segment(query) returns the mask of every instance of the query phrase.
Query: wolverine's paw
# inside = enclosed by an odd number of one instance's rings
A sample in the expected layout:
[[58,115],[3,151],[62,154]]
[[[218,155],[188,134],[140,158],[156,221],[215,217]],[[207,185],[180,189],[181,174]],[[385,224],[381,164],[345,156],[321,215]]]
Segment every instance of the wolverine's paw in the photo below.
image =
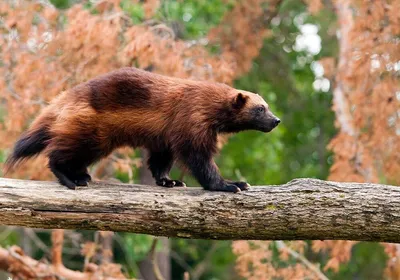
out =
[[178,187],[186,187],[186,184],[184,182],[177,180],[173,180],[165,178],[163,178],[161,179],[156,181],[156,183],[158,186],[169,187],[167,188]]
[[222,184],[214,187],[212,187],[208,190],[212,191],[216,191],[231,192],[235,193],[240,192],[241,192],[241,189],[236,185],[228,181],[227,181]]
[[75,182],[74,183],[78,186],[88,186],[88,182],[85,180],[77,179],[73,181]]
[[232,183],[233,184],[229,183],[228,183],[222,191],[237,193],[237,192],[241,192],[241,189],[239,187]]
[[74,179],[74,183],[78,186],[88,186],[88,182],[92,181],[91,180],[91,176],[89,174],[85,173],[86,174],[81,174],[77,175]]
[[248,190],[250,188],[250,184],[249,184],[246,182],[240,181],[236,181],[238,182],[230,182],[228,183],[236,185],[241,190],[243,190],[241,191]]
[[74,190],[76,189],[76,184],[72,181],[68,179],[65,177],[66,178],[59,179],[59,183],[65,186],[69,189]]

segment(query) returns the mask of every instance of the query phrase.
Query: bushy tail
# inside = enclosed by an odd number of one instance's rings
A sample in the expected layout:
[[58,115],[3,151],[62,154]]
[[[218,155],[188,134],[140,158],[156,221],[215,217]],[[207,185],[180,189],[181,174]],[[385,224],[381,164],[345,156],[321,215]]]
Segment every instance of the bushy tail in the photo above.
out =
[[7,159],[5,163],[4,170],[4,174],[12,170],[20,163],[24,160],[34,156],[38,154],[44,150],[48,144],[49,140],[50,140],[49,127],[47,122],[42,122],[41,123],[39,119],[36,126],[35,123],[27,132],[22,135],[15,145],[13,151]]

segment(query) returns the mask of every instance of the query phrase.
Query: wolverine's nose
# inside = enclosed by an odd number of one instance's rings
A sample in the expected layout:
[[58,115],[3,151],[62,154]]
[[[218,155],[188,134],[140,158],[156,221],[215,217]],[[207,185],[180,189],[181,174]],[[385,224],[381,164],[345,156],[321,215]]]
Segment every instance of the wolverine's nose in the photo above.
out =
[[275,127],[282,121],[278,118],[276,118],[274,121],[274,127]]

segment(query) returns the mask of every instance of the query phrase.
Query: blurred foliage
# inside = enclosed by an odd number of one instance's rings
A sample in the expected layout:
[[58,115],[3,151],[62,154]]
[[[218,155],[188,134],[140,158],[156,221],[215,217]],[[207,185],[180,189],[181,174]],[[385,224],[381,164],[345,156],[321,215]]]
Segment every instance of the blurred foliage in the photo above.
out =
[[383,247],[377,243],[364,242],[355,245],[352,250],[352,254],[350,262],[346,265],[341,265],[339,272],[335,272],[331,271],[327,274],[329,278],[333,280],[350,279],[360,279],[377,280],[382,279],[383,272],[385,268],[388,257],[384,252]]
[[151,246],[151,243],[153,239],[154,238],[148,235],[138,234],[124,234],[123,237],[125,242],[124,245],[126,249],[126,252],[130,257],[133,261],[137,262],[144,259],[148,253]]
[[177,33],[178,37],[188,39],[196,39],[207,35],[209,29],[218,24],[225,12],[233,7],[235,0],[223,1],[225,0],[200,0],[178,1],[168,0],[162,2],[158,12],[154,18],[157,19],[170,25]]
[[176,253],[172,257],[172,279],[181,279],[184,271],[182,268],[182,263],[184,263],[186,267],[190,267],[192,269],[188,272],[196,276],[200,270],[206,268],[200,279],[235,279],[235,274],[229,272],[229,268],[232,267],[232,262],[233,264],[235,259],[231,249],[231,242],[227,241],[192,240],[178,239],[173,239],[171,250]]
[[[245,133],[236,136],[225,148],[221,166],[229,168],[223,171],[239,170],[242,175],[254,184],[281,184],[297,177],[326,178],[329,171],[329,154],[326,150],[326,146],[335,133],[334,124],[334,113],[330,110],[332,95],[331,90],[327,92],[318,91],[313,88],[313,83],[316,78],[311,68],[311,64],[321,58],[321,54],[331,56],[335,54],[336,39],[331,37],[323,45],[320,53],[313,55],[304,51],[297,51],[293,49],[300,32],[298,24],[301,16],[301,24],[311,23],[319,26],[319,34],[322,38],[327,37],[327,29],[322,28],[331,18],[327,17],[316,19],[307,15],[304,6],[297,1],[286,1],[281,10],[279,22],[273,25],[273,35],[265,41],[259,57],[253,62],[253,68],[249,74],[239,79],[234,86],[256,92],[264,96],[274,112],[282,119],[282,123],[274,133],[263,135],[259,133]],[[240,148],[244,149],[244,156],[239,156]],[[234,160],[239,158],[244,159],[240,161]],[[236,156],[228,158],[232,154]]]
[[[313,85],[317,77],[313,67],[314,63],[323,57],[337,56],[338,49],[336,37],[329,29],[335,18],[334,12],[328,9],[323,10],[317,15],[310,15],[302,1],[286,0],[282,6],[278,17],[272,22],[271,35],[265,40],[260,53],[254,62],[251,71],[235,81],[235,87],[259,93],[266,99],[274,113],[282,119],[281,125],[271,133],[265,134],[258,132],[244,132],[233,136],[223,149],[217,159],[222,174],[230,179],[247,180],[253,185],[282,184],[296,177],[327,178],[332,161],[332,157],[326,146],[336,133],[334,126],[334,114],[331,109],[332,99],[332,86],[327,90],[318,90]],[[171,239],[172,261],[172,279],[182,279],[182,274],[190,268],[194,271],[201,265],[205,265],[204,273],[200,274],[200,279],[235,279],[233,268],[235,257],[231,249],[231,241],[219,241]],[[233,7],[236,1],[212,0],[202,0],[176,1],[163,1],[152,19],[167,24],[179,38],[190,39],[202,39],[211,28],[219,24],[224,14]],[[353,247],[352,258],[348,264],[341,265],[338,273],[329,270],[326,275],[332,279],[381,279],[386,260],[382,246],[374,243],[360,243]],[[136,234],[118,234],[121,241],[116,243],[114,251],[116,261],[122,263],[131,276],[137,276],[139,271],[137,264],[147,256],[153,237]],[[301,27],[306,24],[311,24],[317,27],[322,47],[318,53],[295,49],[297,38],[302,35]],[[136,24],[146,21],[143,6],[127,0],[121,2],[121,7]],[[0,246],[22,243],[21,233],[16,231],[0,237]],[[311,260],[321,262],[321,267],[326,264],[328,257],[327,253],[315,254],[310,252],[306,255]],[[61,9],[65,9],[79,1],[63,0],[50,0],[54,5]],[[130,181],[127,173],[119,172],[114,176],[124,182]],[[93,232],[79,231],[87,241],[93,238]],[[50,244],[49,234],[41,232],[40,236],[45,244]],[[185,174],[185,181],[190,185],[198,185],[193,179]],[[174,167],[173,176],[178,178],[182,173]],[[209,45],[210,50],[217,52],[218,45]],[[0,162],[4,161],[4,154],[0,150]],[[133,168],[134,176],[138,180],[137,168]],[[36,257],[42,257],[43,252],[38,249]],[[3,115],[0,106],[0,121]],[[69,264],[74,269],[72,260]],[[215,250],[209,255],[210,249]]]
[[77,2],[79,2],[80,1],[72,0],[50,0],[50,1],[53,5],[59,9],[66,9],[70,7],[72,5]]

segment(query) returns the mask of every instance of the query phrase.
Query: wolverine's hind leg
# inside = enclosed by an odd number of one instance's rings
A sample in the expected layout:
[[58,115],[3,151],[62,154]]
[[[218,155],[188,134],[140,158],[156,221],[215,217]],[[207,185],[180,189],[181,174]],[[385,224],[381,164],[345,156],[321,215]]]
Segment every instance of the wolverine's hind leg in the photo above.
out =
[[49,166],[51,170],[57,178],[62,185],[66,186],[71,189],[75,189],[76,186],[86,186],[91,179],[91,177],[88,173],[86,164],[80,159],[75,158],[80,153],[75,153],[73,154],[66,151],[59,151],[54,151],[49,154]]
[[87,186],[91,180],[91,176],[87,173],[87,168],[81,168],[75,169],[76,167],[71,163],[67,163],[59,164],[50,161],[49,165],[52,172],[57,178],[61,184],[66,186],[71,189],[75,189],[76,186]]
[[68,169],[66,165],[58,163],[55,161],[51,159],[50,158],[49,165],[50,169],[57,178],[61,184],[69,188],[70,189],[75,189],[76,185],[76,184],[70,177],[67,171],[68,171]]
[[158,186],[168,187],[181,186],[186,186],[184,182],[177,180],[173,180],[169,178],[169,173],[172,167],[173,163],[173,156],[170,150],[166,148],[158,151],[150,150],[150,155],[148,161],[148,166]]

